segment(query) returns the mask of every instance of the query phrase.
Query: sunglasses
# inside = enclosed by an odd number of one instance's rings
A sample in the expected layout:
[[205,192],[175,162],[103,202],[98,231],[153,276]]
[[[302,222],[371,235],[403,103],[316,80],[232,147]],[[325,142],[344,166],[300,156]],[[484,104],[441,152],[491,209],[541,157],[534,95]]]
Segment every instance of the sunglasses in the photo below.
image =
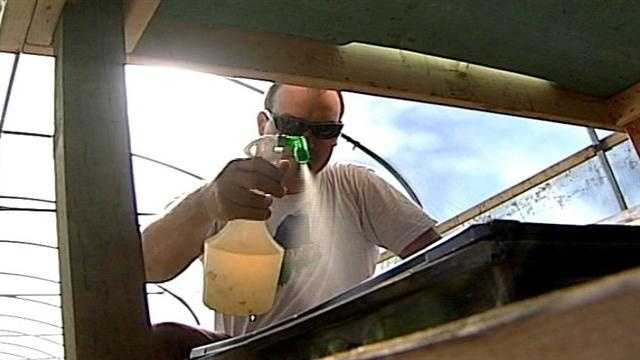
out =
[[315,137],[319,139],[331,139],[339,136],[343,127],[343,123],[331,123],[333,122],[319,123],[311,122],[301,119],[289,116],[273,114],[267,111],[265,111],[274,122],[276,129],[282,134],[299,136],[304,134],[309,131]]

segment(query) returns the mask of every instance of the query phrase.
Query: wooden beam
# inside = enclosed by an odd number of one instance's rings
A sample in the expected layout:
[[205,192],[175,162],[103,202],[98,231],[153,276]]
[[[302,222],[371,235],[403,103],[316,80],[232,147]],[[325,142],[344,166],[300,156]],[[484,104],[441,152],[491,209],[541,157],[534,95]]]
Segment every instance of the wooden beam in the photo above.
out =
[[639,156],[640,156],[640,83],[639,83],[609,99],[610,116],[615,119],[618,126],[623,127],[630,137]]
[[125,32],[126,52],[129,53],[133,51],[160,3],[160,0],[127,0],[125,3]]
[[122,0],[83,0],[70,2],[66,5],[56,33],[55,148],[56,196],[65,351],[66,359],[148,359],[148,337],[149,324],[145,293],[141,243],[137,226],[131,166],[125,91],[124,61],[123,8]]
[[640,82],[626,90],[610,98],[609,103],[609,107],[610,117],[615,120],[617,125],[621,128],[635,121],[640,119]]
[[[585,148],[556,163],[513,186],[477,204],[457,215],[437,225],[436,230],[441,234],[445,234],[468,221],[489,211],[511,200],[517,196],[575,167],[596,156],[599,149],[592,145]],[[625,141],[628,137],[622,133],[615,133],[602,140],[600,150],[606,151]],[[397,256],[386,249],[378,258],[377,264]]]
[[35,8],[27,36],[26,43],[37,46],[45,47],[49,47],[52,45],[53,41],[54,32],[66,0],[38,0]]
[[338,88],[353,91],[534,118],[573,124],[620,130],[609,118],[606,100],[560,89],[548,81],[446,59],[393,49],[357,44],[335,46],[296,37],[263,33],[252,33],[217,27],[207,27],[191,23],[177,22],[166,17],[155,16],[135,50],[128,56],[129,62],[137,64],[153,64],[184,67],[227,76],[249,77],[326,88]]
[[[445,233],[466,222],[492,209],[541,184],[575,167],[596,156],[599,149],[594,146],[589,146],[556,163],[513,186],[489,198],[442,223],[437,225],[438,232]],[[605,151],[610,149],[626,140],[627,136],[622,133],[616,133],[604,138],[601,144],[601,149]]]
[[11,52],[20,52],[26,40],[27,34],[32,16],[36,5],[36,0],[8,0],[5,5],[0,30],[0,51]]
[[[21,51],[32,54],[52,56],[53,52],[52,43],[55,29],[66,0],[0,0],[0,4],[4,1],[8,2],[5,8],[5,18],[0,29],[0,51],[15,52]],[[159,5],[161,0],[125,0],[125,31],[126,51],[131,52],[135,47]]]
[[54,55],[54,51],[53,46],[49,45],[50,46],[44,46],[34,45],[27,43],[25,43],[22,50],[23,53],[38,55],[48,56],[52,56]]
[[638,119],[631,123],[627,124],[625,128],[635,148],[637,154],[640,156],[640,119]]
[[508,360],[558,359],[575,360],[588,360],[605,359],[618,360],[635,359],[640,351],[640,342],[635,335],[640,331],[640,270],[635,269],[584,285],[560,291],[529,300],[513,304],[432,329],[365,346],[340,354],[328,357],[323,360],[349,360],[382,359],[407,360],[419,359],[442,360],[448,359],[467,360],[483,359]]
[[7,1],[8,0],[0,0],[0,28],[2,27],[2,23],[4,14],[5,12]]

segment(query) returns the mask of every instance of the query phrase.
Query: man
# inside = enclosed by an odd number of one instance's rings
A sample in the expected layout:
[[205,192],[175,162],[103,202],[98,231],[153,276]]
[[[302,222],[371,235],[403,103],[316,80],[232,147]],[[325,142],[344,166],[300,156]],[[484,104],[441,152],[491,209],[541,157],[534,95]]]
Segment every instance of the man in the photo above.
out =
[[[274,305],[271,311],[254,319],[215,314],[215,330],[227,336],[237,336],[293,315],[321,303],[373,275],[378,254],[377,247],[382,246],[405,258],[437,240],[439,236],[432,226],[436,223],[402,195],[366,168],[352,165],[327,165],[342,127],[341,119],[344,109],[341,92],[333,90],[323,90],[290,85],[274,84],[265,97],[265,109],[257,115],[259,135],[278,134],[305,135],[309,141],[311,156],[310,169],[313,176],[313,190],[305,188],[298,165],[284,160],[278,167],[260,158],[232,160],[214,180],[186,197],[162,218],[146,228],[143,234],[143,248],[147,280],[151,282],[167,281],[178,274],[202,253],[204,240],[218,232],[230,219],[266,220],[274,237],[286,250]],[[212,342],[220,337],[207,331],[176,324],[154,325],[154,342],[158,358],[170,358],[169,353],[184,357],[190,348]],[[267,195],[258,195],[250,189],[258,189]],[[307,196],[312,191],[315,197]]]

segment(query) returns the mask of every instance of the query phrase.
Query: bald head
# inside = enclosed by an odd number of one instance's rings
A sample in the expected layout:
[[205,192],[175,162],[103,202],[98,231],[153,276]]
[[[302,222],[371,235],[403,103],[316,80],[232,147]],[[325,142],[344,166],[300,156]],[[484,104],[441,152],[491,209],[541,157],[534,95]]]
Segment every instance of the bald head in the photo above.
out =
[[[344,105],[341,92],[334,90],[329,90],[312,88],[278,83],[274,83],[267,92],[264,103],[265,108],[273,112],[281,114],[287,113],[287,114],[311,120],[319,116],[323,122],[333,122],[341,119],[344,112]],[[298,111],[304,111],[304,117],[302,113],[295,114],[290,112],[292,108]],[[335,115],[337,109],[337,119]]]

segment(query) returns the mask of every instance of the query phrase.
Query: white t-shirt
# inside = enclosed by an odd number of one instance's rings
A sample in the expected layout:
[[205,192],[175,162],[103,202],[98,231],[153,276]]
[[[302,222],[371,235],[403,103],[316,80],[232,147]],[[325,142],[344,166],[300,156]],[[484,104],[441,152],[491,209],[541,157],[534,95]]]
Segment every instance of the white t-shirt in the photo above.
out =
[[[259,315],[252,321],[247,317],[215,314],[215,330],[233,336],[244,334],[309,309],[354,286],[371,276],[374,272],[378,256],[378,245],[397,254],[420,235],[437,223],[400,193],[368,169],[360,166],[344,164],[329,165],[314,178],[314,190],[273,200],[272,215],[267,223],[272,234],[286,249],[277,294],[273,308],[267,314]],[[296,236],[282,241],[282,229],[294,228]],[[220,224],[214,224],[210,232],[212,234],[219,230]],[[293,220],[279,228],[290,215],[294,215]]]

